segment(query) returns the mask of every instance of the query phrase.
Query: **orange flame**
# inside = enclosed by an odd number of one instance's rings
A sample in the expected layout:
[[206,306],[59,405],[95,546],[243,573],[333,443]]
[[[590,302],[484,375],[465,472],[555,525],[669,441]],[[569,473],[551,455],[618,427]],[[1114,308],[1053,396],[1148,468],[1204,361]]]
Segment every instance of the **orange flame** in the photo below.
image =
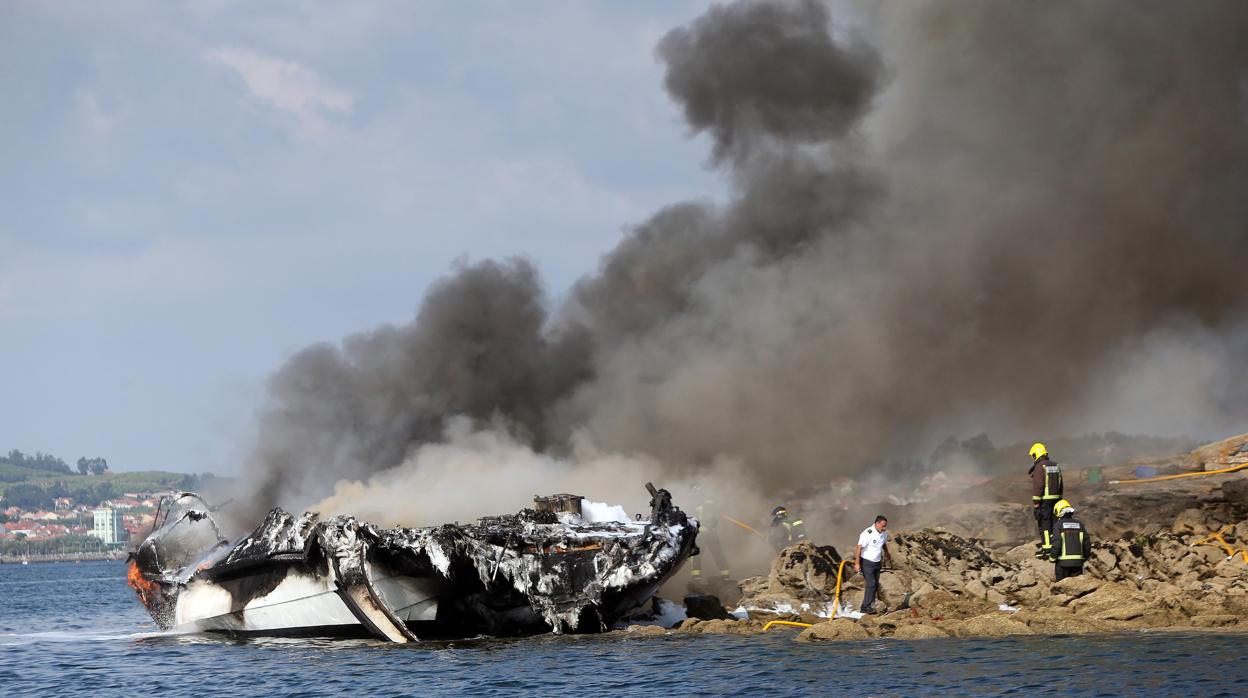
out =
[[131,560],[127,577],[128,584],[137,594],[145,607],[149,607],[152,599],[156,595],[159,590],[159,585],[155,582],[145,579],[139,569],[136,562]]

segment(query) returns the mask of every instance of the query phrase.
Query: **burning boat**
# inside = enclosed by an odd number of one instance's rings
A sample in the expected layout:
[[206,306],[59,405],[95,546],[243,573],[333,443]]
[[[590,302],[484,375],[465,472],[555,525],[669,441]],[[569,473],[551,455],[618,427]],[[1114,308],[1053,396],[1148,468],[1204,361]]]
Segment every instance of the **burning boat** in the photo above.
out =
[[296,516],[276,507],[254,531],[232,542],[226,539],[205,502],[194,493],[182,493],[161,502],[154,530],[129,557],[129,584],[162,630],[270,635],[372,636],[395,642],[462,637],[602,632],[630,611],[644,605],[695,549],[698,523],[672,505],[669,492],[646,483],[651,496],[649,519],[630,520],[620,507],[583,506],[581,496],[535,497],[535,509],[481,519],[475,524],[416,528],[381,528],[345,515],[322,520],[315,512]]

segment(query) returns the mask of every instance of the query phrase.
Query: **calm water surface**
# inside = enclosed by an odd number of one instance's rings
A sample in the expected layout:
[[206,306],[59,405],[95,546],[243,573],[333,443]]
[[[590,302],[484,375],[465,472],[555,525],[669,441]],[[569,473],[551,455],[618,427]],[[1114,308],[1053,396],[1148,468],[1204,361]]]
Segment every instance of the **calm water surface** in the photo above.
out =
[[595,695],[911,695],[933,693],[992,695],[1144,695],[1239,696],[1248,694],[1248,637],[1234,635],[1149,633],[1112,636],[983,640],[889,641],[811,645],[791,642],[791,630],[753,637],[673,636],[650,638],[556,637],[395,647],[371,641],[234,639],[212,636],[172,636],[158,633],[124,582],[124,565],[112,562],[0,565],[0,693],[6,696],[68,695],[68,691],[130,696],[289,695]]

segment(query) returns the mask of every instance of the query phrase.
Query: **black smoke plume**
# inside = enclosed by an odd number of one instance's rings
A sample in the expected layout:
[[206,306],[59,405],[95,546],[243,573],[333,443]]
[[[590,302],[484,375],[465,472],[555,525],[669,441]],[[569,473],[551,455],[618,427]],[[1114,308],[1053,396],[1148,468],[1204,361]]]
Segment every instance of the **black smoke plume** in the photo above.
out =
[[540,451],[562,454],[579,434],[606,451],[646,454],[681,472],[727,454],[761,475],[759,487],[776,488],[857,472],[867,461],[920,454],[949,433],[1001,433],[1009,438],[1116,426],[1116,414],[1175,429],[1220,428],[1248,416],[1245,346],[1248,246],[1248,2],[907,2],[861,8],[869,14],[844,20],[809,2],[749,1],[717,6],[663,38],[656,51],[667,70],[665,84],[693,130],[712,137],[711,164],[727,173],[732,197],[723,205],[676,203],[638,225],[551,312],[533,268],[523,261],[486,262],[461,269],[430,292],[414,321],[304,350],[274,376],[254,460],[262,505],[323,495],[338,477],[358,478],[403,463],[420,445],[441,439],[448,419],[458,416],[505,428]]

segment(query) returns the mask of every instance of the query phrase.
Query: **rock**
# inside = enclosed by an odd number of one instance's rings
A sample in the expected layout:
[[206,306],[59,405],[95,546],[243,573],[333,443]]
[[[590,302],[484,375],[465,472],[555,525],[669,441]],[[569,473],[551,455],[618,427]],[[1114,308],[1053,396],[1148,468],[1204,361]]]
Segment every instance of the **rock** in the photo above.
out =
[[961,621],[952,627],[953,635],[960,637],[1002,637],[1016,635],[1028,635],[1035,634],[1027,625],[1001,612],[995,612],[978,616]]
[[1039,581],[1035,573],[1029,570],[1025,570],[1018,573],[1015,577],[1015,582],[1018,587],[1028,587],[1036,585]]
[[841,558],[833,546],[816,546],[808,542],[804,541],[796,545],[785,548],[773,562],[768,579],[768,589],[773,593],[787,591],[800,598],[815,596],[831,597],[835,592],[838,568]]
[[946,619],[950,620],[967,618],[996,610],[996,606],[984,600],[965,597],[958,597],[947,591],[941,590],[937,590],[921,595],[917,594],[911,597],[910,606],[918,611],[923,616],[939,620]]
[[1046,602],[1050,596],[1048,587],[1045,585],[1036,584],[1031,586],[1020,588],[1013,591],[1011,596],[1020,604],[1032,606],[1037,606]]
[[1192,534],[1203,536],[1211,532],[1211,527],[1206,513],[1200,509],[1191,508],[1183,511],[1176,517],[1171,527],[1171,532],[1177,535]]
[[1097,611],[1093,617],[1105,620],[1109,620],[1128,621],[1136,619],[1148,614],[1151,609],[1149,604],[1142,602],[1134,602],[1120,605]]
[[1098,549],[1093,551],[1093,558],[1106,570],[1110,570],[1117,566],[1117,558],[1112,552],[1102,549]]
[[664,635],[667,631],[660,626],[650,625],[632,625],[627,628],[628,633],[636,635],[645,636]]
[[[1248,479],[1239,478],[1241,479],[1231,480],[1223,483],[1221,489],[1224,497],[1228,500],[1243,506],[1248,506]],[[1241,534],[1237,525],[1236,530],[1237,535],[1242,539],[1245,534]]]
[[1082,597],[1100,588],[1104,584],[1103,580],[1098,579],[1086,574],[1077,576],[1069,577],[1055,583],[1050,587],[1054,593],[1058,593],[1075,597]]
[[1240,620],[1239,616],[1226,614],[1205,614],[1193,616],[1190,621],[1193,626],[1200,627],[1223,627],[1237,624]]
[[1213,574],[1225,580],[1235,579],[1248,574],[1248,565],[1245,565],[1243,560],[1237,555],[1229,559],[1224,558],[1213,566]]
[[1217,564],[1226,557],[1225,552],[1218,546],[1211,544],[1207,545],[1203,544],[1192,548],[1193,554],[1199,557],[1206,566],[1212,566]]
[[904,600],[908,595],[909,584],[903,584],[900,574],[890,571],[881,573],[879,585],[879,594],[888,607],[895,608],[901,606]]
[[690,594],[683,598],[687,617],[707,620],[720,619],[727,619],[731,617],[720,601],[718,597],[707,594]]
[[871,637],[865,628],[850,619],[837,619],[817,624],[801,632],[794,640],[804,642],[815,642],[839,640],[865,640]]
[[[751,635],[761,633],[765,624],[761,621],[751,620],[738,621],[734,620],[699,620],[689,619],[679,626],[680,631],[695,634]],[[695,620],[691,625],[688,620]]]
[[1023,610],[1013,615],[1014,619],[1025,624],[1037,634],[1050,635],[1059,635],[1078,634],[1107,631],[1111,628],[1104,622],[1071,613],[1063,609],[1045,609],[1041,610]]
[[949,637],[948,633],[936,626],[922,623],[907,623],[897,627],[892,637],[896,639],[909,640],[944,638]]
[[1009,550],[1005,555],[1006,560],[1015,565],[1018,565],[1030,559],[1034,559],[1036,548],[1034,543],[1029,542],[1015,547]]
[[1043,560],[1032,557],[1019,564],[1020,571],[1031,571],[1041,581],[1051,581],[1053,578],[1053,563],[1048,560]]
[[971,580],[963,586],[964,593],[972,597],[981,599],[986,597],[987,589],[982,582],[975,580]]
[[1094,619],[1126,622],[1131,620],[1133,626],[1146,627],[1168,624],[1177,617],[1165,604],[1153,597],[1137,590],[1124,583],[1113,582],[1103,584],[1100,588],[1071,602],[1069,606],[1076,614]]
[[1037,605],[1042,608],[1059,608],[1067,606],[1075,597],[1064,594],[1054,594],[1040,601]]
[[768,577],[762,576],[756,576],[739,581],[740,590],[743,598],[756,596],[768,592]]
[[1248,461],[1248,449],[1244,449],[1248,442],[1248,434],[1242,434],[1220,441],[1205,445],[1192,451],[1190,455],[1185,459],[1184,465],[1189,468],[1208,471],[1222,469]]

